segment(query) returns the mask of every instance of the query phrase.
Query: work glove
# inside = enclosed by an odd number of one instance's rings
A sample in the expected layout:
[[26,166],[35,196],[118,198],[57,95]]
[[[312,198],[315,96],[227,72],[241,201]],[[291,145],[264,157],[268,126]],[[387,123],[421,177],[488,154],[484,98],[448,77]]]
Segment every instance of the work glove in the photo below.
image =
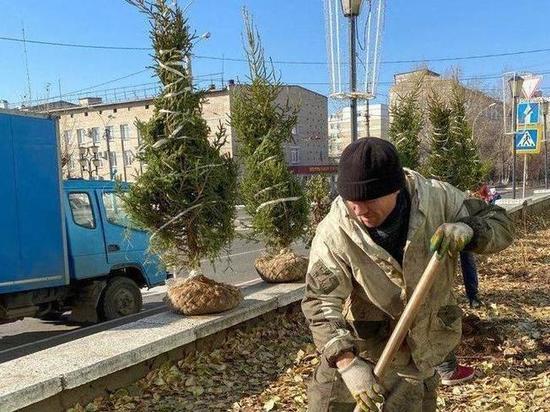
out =
[[440,258],[444,256],[448,253],[451,255],[455,255],[463,250],[468,243],[472,240],[474,233],[472,228],[466,224],[461,222],[456,223],[445,223],[439,226],[435,233],[432,237],[430,243],[430,250],[433,252],[437,252]]
[[358,406],[354,411],[379,411],[380,407],[376,404],[382,404],[384,400],[382,387],[377,383],[374,375],[372,366],[358,357],[355,357],[348,365],[338,370],[344,382],[356,401]]

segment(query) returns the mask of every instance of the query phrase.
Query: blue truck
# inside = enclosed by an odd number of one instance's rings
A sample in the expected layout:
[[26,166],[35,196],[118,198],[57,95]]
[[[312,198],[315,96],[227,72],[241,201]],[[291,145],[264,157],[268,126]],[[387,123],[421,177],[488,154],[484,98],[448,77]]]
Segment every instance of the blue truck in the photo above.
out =
[[114,182],[76,179],[63,181],[61,177],[59,136],[56,118],[19,112],[0,110],[0,323],[11,322],[26,317],[53,318],[70,309],[72,320],[80,322],[95,322],[113,319],[140,311],[142,304],[141,288],[165,284],[167,274],[158,257],[148,252],[149,237],[147,233],[132,226],[124,212],[120,185]]

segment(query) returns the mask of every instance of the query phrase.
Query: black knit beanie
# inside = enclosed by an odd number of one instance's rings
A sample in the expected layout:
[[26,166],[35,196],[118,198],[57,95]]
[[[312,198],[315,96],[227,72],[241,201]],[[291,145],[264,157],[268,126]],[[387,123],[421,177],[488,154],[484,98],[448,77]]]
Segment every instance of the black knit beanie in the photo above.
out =
[[338,171],[337,189],[341,197],[346,200],[358,201],[375,199],[397,191],[405,187],[405,176],[395,147],[388,141],[378,138],[362,138],[353,142],[345,148],[341,156]]

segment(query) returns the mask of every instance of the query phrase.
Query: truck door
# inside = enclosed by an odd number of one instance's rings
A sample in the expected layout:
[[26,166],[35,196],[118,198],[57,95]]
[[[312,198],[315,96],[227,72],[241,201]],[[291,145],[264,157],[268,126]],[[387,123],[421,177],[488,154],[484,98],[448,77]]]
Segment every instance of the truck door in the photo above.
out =
[[148,251],[149,245],[149,234],[139,229],[132,225],[123,207],[123,202],[120,194],[112,190],[98,190],[98,196],[102,214],[105,218],[103,223],[105,240],[107,251],[107,261],[113,266],[127,266],[132,265],[144,270],[149,286],[162,283],[166,279],[166,274],[160,264],[158,257],[152,254]]
[[95,277],[109,273],[109,265],[106,264],[106,253],[99,212],[97,205],[92,198],[93,192],[75,190],[66,192],[65,201],[65,206],[69,241],[71,274],[77,279],[81,279]]

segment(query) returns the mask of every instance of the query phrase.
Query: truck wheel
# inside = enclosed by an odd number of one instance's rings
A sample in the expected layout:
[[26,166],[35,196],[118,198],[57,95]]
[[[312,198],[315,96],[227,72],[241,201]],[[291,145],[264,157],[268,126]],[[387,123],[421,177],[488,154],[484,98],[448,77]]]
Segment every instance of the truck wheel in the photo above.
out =
[[125,277],[114,277],[107,283],[101,299],[98,306],[99,315],[102,320],[110,320],[140,312],[142,305],[142,298],[141,291],[133,280]]

